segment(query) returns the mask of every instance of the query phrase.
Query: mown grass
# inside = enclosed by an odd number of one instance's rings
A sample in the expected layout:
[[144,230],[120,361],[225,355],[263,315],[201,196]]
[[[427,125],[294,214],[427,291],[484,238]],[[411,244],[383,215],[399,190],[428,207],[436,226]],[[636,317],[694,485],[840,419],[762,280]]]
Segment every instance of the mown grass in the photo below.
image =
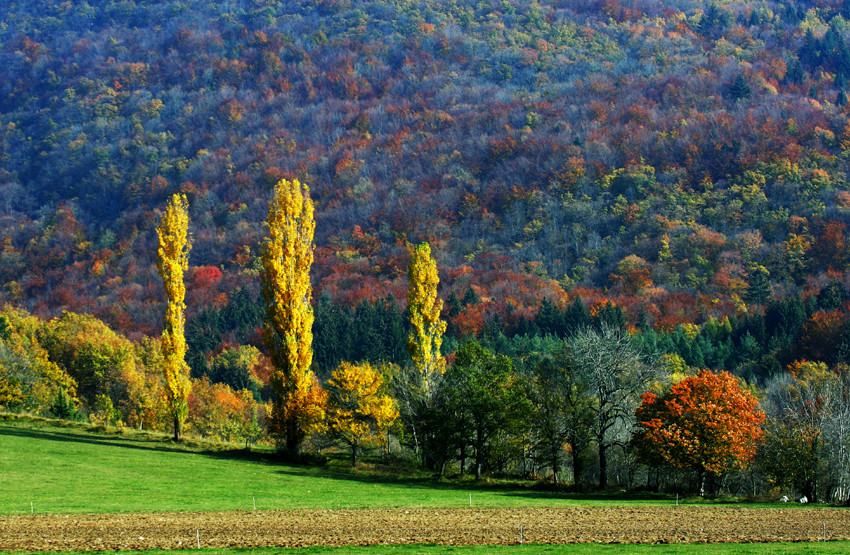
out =
[[163,436],[127,431],[97,431],[84,426],[6,417],[0,420],[0,514],[63,513],[163,512],[238,510],[259,509],[306,509],[456,507],[476,507],[539,506],[573,506],[579,504],[660,504],[676,502],[671,497],[646,494],[574,494],[537,488],[532,484],[434,480],[431,476],[402,475],[386,472],[349,469],[345,463],[318,465],[284,465],[272,451],[249,451],[198,442],[175,443]]
[[[850,542],[814,543],[731,544],[658,544],[654,545],[640,544],[635,545],[617,544],[524,545],[520,546],[446,546],[424,545],[396,546],[352,546],[333,548],[318,547],[304,548],[215,549],[192,550],[201,555],[414,555],[484,555],[488,554],[527,555],[568,553],[572,555],[606,554],[647,555],[671,554],[676,555],[753,555],[820,554],[844,554],[850,552]],[[128,552],[121,555],[173,555],[168,551]],[[44,555],[62,555],[62,552],[44,552]],[[81,552],[64,552],[79,555]],[[22,552],[7,552],[16,555]],[[26,555],[37,555],[31,552]]]

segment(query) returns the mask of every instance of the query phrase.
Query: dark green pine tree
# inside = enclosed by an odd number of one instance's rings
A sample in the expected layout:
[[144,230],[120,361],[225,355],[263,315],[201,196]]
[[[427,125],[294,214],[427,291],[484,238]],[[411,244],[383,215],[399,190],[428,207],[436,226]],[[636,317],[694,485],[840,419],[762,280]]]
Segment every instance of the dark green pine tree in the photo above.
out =
[[448,308],[448,315],[450,319],[458,315],[462,311],[463,307],[459,298],[453,290],[449,295],[449,296],[446,300],[446,304]]
[[762,266],[758,266],[750,271],[749,280],[749,287],[746,294],[746,300],[751,303],[758,304],[764,304],[771,294],[771,287],[768,270]]
[[409,359],[409,353],[407,349],[408,329],[408,322],[394,297],[390,296],[378,301],[379,310],[379,332],[382,338],[381,357],[378,362],[390,362],[401,365]]
[[480,298],[472,287],[468,287],[463,297],[462,302],[464,306],[475,305],[480,304]]
[[799,52],[799,61],[810,70],[811,70],[819,66],[821,62],[819,41],[817,39],[814,35],[811,29],[808,29],[805,36],[803,43]]
[[828,311],[835,310],[841,308],[848,299],[848,295],[846,290],[842,284],[837,280],[833,279],[821,290],[817,296],[817,305],[818,309]]
[[602,329],[602,327],[606,325],[612,328],[623,329],[626,324],[626,319],[625,314],[620,306],[608,301],[598,312],[594,319],[594,323],[598,329]]
[[847,74],[843,73],[836,73],[833,83],[833,88],[838,89],[836,90],[843,91],[847,86]]
[[805,72],[802,64],[799,59],[795,57],[789,62],[785,77],[785,83],[797,85],[802,84],[805,78]]
[[563,314],[554,302],[545,297],[541,300],[535,320],[535,324],[539,330],[541,335],[551,335],[557,337],[564,337],[566,332]]
[[0,340],[6,341],[10,339],[11,335],[11,327],[6,317],[4,316],[0,316]]
[[738,74],[729,87],[729,95],[734,101],[750,98],[752,91],[743,74]]
[[244,342],[249,336],[253,335],[256,329],[262,325],[265,312],[263,300],[260,294],[253,295],[248,289],[243,287],[236,290],[231,294],[227,304],[221,311],[220,326],[223,332],[235,332],[238,340]]
[[207,359],[211,352],[219,347],[222,342],[221,310],[214,308],[205,308],[186,323],[185,332],[187,347],[186,361],[191,370],[191,376],[196,379],[200,378],[209,374],[209,368]]
[[331,372],[344,360],[350,361],[351,347],[353,341],[352,324],[352,318],[349,310],[333,301],[330,294],[325,291],[319,295],[314,312],[313,336],[314,363],[318,368],[317,374],[323,378],[330,376]]
[[589,311],[582,301],[581,297],[577,297],[574,301],[566,310],[564,314],[564,323],[567,335],[572,335],[588,327],[592,324],[592,319]]
[[789,297],[785,297],[773,300],[767,305],[764,318],[767,328],[767,333],[771,336],[783,336],[792,338],[796,336],[802,327],[807,318],[806,308],[799,294]]
[[76,410],[72,402],[67,395],[64,389],[60,389],[54,402],[50,409],[52,415],[56,418],[66,420],[74,419],[76,414]]

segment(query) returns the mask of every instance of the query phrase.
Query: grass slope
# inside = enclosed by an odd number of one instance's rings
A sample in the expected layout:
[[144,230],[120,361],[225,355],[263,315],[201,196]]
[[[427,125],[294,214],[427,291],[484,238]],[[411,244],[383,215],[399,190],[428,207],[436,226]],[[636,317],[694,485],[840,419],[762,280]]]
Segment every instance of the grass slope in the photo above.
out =
[[158,435],[96,431],[80,426],[60,426],[54,423],[7,418],[0,420],[0,514],[61,513],[164,512],[238,510],[261,509],[319,509],[449,507],[470,506],[488,507],[592,504],[671,503],[669,498],[655,498],[584,496],[537,490],[514,484],[476,484],[469,482],[438,482],[428,477],[411,477],[372,473],[331,466],[296,466],[279,463],[272,453],[259,453],[208,445],[176,444]]

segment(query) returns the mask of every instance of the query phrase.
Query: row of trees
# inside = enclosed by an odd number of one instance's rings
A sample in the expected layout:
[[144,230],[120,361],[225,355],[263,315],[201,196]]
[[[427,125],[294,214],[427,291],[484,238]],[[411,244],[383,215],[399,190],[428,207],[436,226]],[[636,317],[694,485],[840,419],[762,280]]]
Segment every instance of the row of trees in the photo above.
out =
[[[353,460],[363,436],[371,435],[372,426],[385,430],[398,415],[391,397],[377,394],[384,379],[368,365],[355,366],[343,361],[328,382],[335,394],[329,415],[328,395],[313,372],[313,334],[314,315],[310,269],[313,261],[315,221],[308,187],[297,180],[290,181],[283,179],[275,185],[268,216],[269,237],[262,243],[262,287],[265,310],[264,338],[271,366],[269,381],[272,391],[272,408],[268,424],[270,433],[288,454],[297,455],[305,436],[327,425],[351,446]],[[188,203],[184,195],[173,195],[157,230],[160,240],[157,264],[168,298],[162,345],[166,403],[173,421],[174,439],[179,440],[181,426],[187,415],[190,386],[184,332],[185,287],[182,274],[188,266]],[[437,299],[437,268],[427,243],[410,248],[408,311],[412,331],[407,345],[416,375],[407,383],[417,406],[433,397],[436,380],[446,370],[440,348],[446,325],[441,319],[442,302]]]
[[[674,374],[660,370],[654,357],[639,352],[628,333],[603,321],[601,329],[581,327],[553,358],[540,359],[530,380],[516,372],[510,359],[493,353],[473,341],[462,344],[448,370],[439,348],[447,325],[441,320],[442,302],[437,299],[438,272],[427,243],[411,249],[408,270],[408,311],[411,327],[408,348],[412,363],[394,372],[392,387],[401,409],[384,386],[387,370],[381,373],[368,364],[341,363],[323,389],[311,369],[313,316],[310,279],[315,223],[308,189],[297,182],[279,181],[269,211],[270,238],[263,244],[263,292],[266,308],[265,339],[273,369],[270,380],[274,394],[269,430],[289,454],[296,455],[306,435],[324,428],[349,445],[354,464],[361,444],[370,441],[387,446],[394,420],[403,415],[403,426],[412,433],[414,450],[424,463],[443,472],[448,462],[457,460],[462,474],[469,456],[477,479],[486,471],[504,472],[517,461],[517,447],[526,468],[529,452],[538,458],[542,447],[556,481],[560,468],[559,456],[567,444],[572,452],[574,480],[581,480],[582,460],[591,444],[595,445],[600,488],[608,487],[609,453],[630,431],[634,457],[654,467],[668,465],[697,471],[699,490],[704,493],[706,474],[719,474],[753,460],[765,417],[757,408],[758,400],[727,373],[715,374],[707,371],[682,379],[667,389]],[[646,391],[654,385],[661,395]],[[680,357],[681,369],[688,369]]]
[[[340,361],[323,385],[313,372],[313,312],[310,278],[315,223],[308,188],[297,181],[278,181],[269,210],[269,237],[263,244],[262,288],[266,315],[263,335],[269,358],[247,346],[222,350],[208,363],[211,374],[241,365],[257,387],[238,389],[189,375],[183,331],[184,286],[180,272],[186,269],[189,247],[186,199],[176,194],[160,220],[159,268],[170,300],[163,337],[140,348],[112,333],[95,319],[68,314],[38,330],[32,320],[7,309],[2,340],[7,364],[0,380],[3,407],[48,406],[53,415],[68,416],[78,399],[93,418],[111,421],[118,412],[131,424],[172,427],[177,439],[187,417],[195,432],[217,437],[257,439],[264,429],[284,451],[295,456],[307,438],[331,438],[348,447],[354,464],[364,448],[380,447],[385,456],[407,449],[419,463],[438,472],[532,476],[550,475],[555,482],[637,485],[642,475],[654,487],[681,487],[682,474],[657,472],[665,467],[692,472],[694,487],[702,492],[735,475],[729,471],[746,468],[754,488],[788,487],[814,498],[846,498],[848,480],[840,470],[849,453],[844,436],[848,413],[844,366],[799,362],[757,390],[724,372],[700,371],[680,356],[660,353],[649,328],[627,331],[622,311],[610,303],[591,314],[578,301],[562,310],[543,303],[533,325],[569,331],[539,335],[510,358],[472,340],[460,344],[448,360],[440,352],[446,327],[438,294],[437,266],[427,243],[410,248],[408,271],[409,362],[401,364]],[[732,333],[719,329],[689,330],[688,335]],[[258,402],[267,383],[271,394],[269,405]],[[25,374],[37,359],[42,369]]]

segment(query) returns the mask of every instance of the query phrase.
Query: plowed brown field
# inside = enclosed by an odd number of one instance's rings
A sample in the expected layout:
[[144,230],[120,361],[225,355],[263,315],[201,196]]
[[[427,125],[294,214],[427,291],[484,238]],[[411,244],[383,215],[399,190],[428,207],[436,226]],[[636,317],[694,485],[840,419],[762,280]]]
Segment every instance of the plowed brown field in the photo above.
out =
[[131,514],[0,516],[0,550],[113,550],[176,549],[196,547],[198,538],[202,547],[325,546],[424,543],[464,545],[519,544],[521,536],[525,543],[556,544],[586,542],[622,543],[815,541],[823,538],[824,524],[828,540],[850,540],[850,510],[805,508],[763,509],[727,507],[684,506],[676,507],[644,506],[640,507],[592,507],[586,508],[352,510]]

